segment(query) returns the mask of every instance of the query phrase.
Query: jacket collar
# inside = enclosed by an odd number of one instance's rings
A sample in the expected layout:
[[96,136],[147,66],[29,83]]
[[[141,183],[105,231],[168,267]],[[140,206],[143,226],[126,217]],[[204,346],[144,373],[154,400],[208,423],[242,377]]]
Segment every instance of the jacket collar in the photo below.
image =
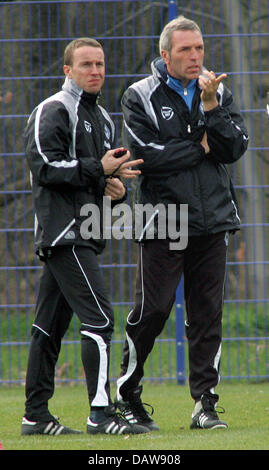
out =
[[[164,61],[160,56],[153,61],[151,65],[152,73],[154,75],[165,82],[168,86],[169,84],[169,79],[170,77],[168,73],[166,65]],[[198,81],[197,79],[197,84],[199,87]]]
[[97,103],[101,94],[101,91],[96,94],[87,93],[82,89],[71,79],[67,77],[66,76],[64,83],[62,87],[63,90],[71,94],[77,98],[75,99],[81,99],[87,101],[88,103],[93,105]]
[[157,77],[167,83],[168,79],[168,74],[166,66],[163,59],[161,57],[157,57],[159,58],[154,59],[151,64],[151,68],[153,76]]
[[[164,61],[161,57],[157,57],[159,58],[154,59],[151,64],[151,68],[153,76],[154,76],[160,80],[164,81],[168,86],[169,79],[169,75]],[[220,104],[222,104],[222,100],[224,91],[224,86],[222,82],[221,82],[218,87],[217,94],[219,95],[220,99]],[[201,89],[198,79],[197,80],[197,87]],[[203,71],[204,71],[208,70],[203,65]]]

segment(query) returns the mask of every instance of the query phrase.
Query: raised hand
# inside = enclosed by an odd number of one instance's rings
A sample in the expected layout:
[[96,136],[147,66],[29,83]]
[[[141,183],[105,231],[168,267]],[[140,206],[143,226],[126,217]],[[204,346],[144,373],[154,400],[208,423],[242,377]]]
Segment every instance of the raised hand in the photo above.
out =
[[201,98],[203,105],[204,111],[208,111],[214,108],[219,104],[216,97],[216,93],[219,85],[221,81],[227,77],[227,74],[222,74],[217,77],[213,71],[209,72],[204,70],[204,73],[199,76],[199,84],[202,89]]

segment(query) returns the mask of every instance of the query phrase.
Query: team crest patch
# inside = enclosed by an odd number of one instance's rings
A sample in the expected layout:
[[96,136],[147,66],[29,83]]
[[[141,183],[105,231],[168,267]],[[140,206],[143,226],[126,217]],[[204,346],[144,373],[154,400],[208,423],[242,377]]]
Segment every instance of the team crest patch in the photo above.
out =
[[164,106],[163,105],[161,109],[161,113],[162,117],[166,120],[170,120],[173,117],[174,113],[173,109],[169,107]]
[[90,123],[88,121],[84,120],[84,122],[85,128],[87,132],[91,133],[92,127]]

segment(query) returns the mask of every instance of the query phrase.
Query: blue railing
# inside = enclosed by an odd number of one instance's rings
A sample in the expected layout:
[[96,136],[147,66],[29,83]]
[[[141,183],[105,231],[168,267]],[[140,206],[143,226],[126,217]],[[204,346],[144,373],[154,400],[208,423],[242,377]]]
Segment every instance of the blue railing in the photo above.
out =
[[[40,101],[59,89],[63,81],[62,68],[63,49],[69,41],[78,36],[92,36],[103,42],[107,57],[107,77],[103,92],[103,102],[115,121],[119,144],[122,121],[120,103],[121,95],[128,85],[150,73],[150,62],[158,53],[158,41],[160,32],[165,23],[179,13],[196,20],[201,26],[205,41],[207,67],[219,73],[225,71],[228,75],[226,82],[231,89],[246,120],[250,136],[250,145],[245,157],[230,169],[238,195],[242,225],[240,233],[231,238],[230,244],[224,305],[222,375],[226,379],[268,379],[268,308],[269,250],[267,241],[269,232],[269,123],[265,111],[268,88],[269,10],[262,0],[253,3],[248,0],[175,1],[117,0],[90,1],[78,0],[61,0],[57,1],[20,1],[0,2],[1,53],[0,122],[0,383],[23,383],[25,371],[39,275],[41,266],[33,254],[33,224],[32,203],[27,164],[24,157],[23,132],[26,121],[31,111]],[[112,346],[111,363],[112,377],[118,376],[124,333],[125,319],[133,304],[134,294],[133,288],[136,264],[136,246],[132,241],[110,241],[101,263],[115,311],[116,330]],[[174,380],[181,384],[186,383],[188,372],[184,323],[184,304],[182,284],[178,290],[174,309],[164,331],[157,342],[146,367],[145,378],[151,380]],[[57,372],[59,383],[84,380],[80,362],[78,325],[75,316],[64,342]]]

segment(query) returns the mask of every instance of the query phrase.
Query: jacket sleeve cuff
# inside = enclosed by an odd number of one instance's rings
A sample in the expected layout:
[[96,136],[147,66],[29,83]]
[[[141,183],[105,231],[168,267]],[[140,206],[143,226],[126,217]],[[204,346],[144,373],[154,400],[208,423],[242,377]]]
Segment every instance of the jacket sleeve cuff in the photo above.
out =
[[104,171],[103,166],[101,162],[97,160],[93,160],[85,161],[81,160],[80,162],[81,166],[81,171],[83,178],[87,179],[89,184],[94,180],[97,184],[100,178],[104,178]]
[[207,111],[204,111],[206,117],[209,118],[217,112],[219,112],[221,110],[221,106],[218,104],[216,107],[211,110]]

